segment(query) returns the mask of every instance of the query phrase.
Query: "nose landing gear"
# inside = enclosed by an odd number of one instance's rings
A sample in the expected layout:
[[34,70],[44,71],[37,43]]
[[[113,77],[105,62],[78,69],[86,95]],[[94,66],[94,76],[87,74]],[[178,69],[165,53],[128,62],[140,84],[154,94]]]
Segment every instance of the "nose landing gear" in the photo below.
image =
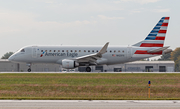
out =
[[29,67],[27,71],[30,72],[31,72],[31,64],[29,63],[26,65]]

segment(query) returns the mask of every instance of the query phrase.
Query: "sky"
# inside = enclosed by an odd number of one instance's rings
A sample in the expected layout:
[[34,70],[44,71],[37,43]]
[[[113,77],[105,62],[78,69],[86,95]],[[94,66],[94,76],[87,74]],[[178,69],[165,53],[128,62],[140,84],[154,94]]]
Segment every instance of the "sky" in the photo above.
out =
[[180,16],[179,12],[180,8],[180,0],[0,0],[0,53],[0,57],[6,53],[11,51],[14,52],[23,47],[29,45],[101,45],[103,46],[106,42],[110,42],[110,45],[132,45],[136,43],[145,39],[145,38],[160,19],[162,17],[170,16],[170,19],[168,29],[165,42],[165,46],[171,46],[170,48],[174,50],[176,47],[180,47],[180,32],[178,31],[180,28]]

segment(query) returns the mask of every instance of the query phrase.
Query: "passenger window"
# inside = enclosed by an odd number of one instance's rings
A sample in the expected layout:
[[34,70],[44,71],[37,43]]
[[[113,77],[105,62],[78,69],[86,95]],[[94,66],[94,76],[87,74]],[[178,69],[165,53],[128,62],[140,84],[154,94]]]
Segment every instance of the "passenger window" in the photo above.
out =
[[64,52],[64,50],[61,51]]
[[51,52],[51,50],[48,51]]
[[87,51],[90,52],[90,50]]
[[72,49],[71,52],[73,52]]
[[43,50],[40,51],[43,52]]
[[77,52],[77,50],[74,51]]
[[47,50],[44,51],[47,52]]
[[124,53],[124,49],[122,52]]
[[60,52],[60,50],[57,51]]
[[120,52],[120,50],[117,51]]
[[112,52],[110,49],[110,54]]
[[68,52],[68,50],[65,51]]
[[81,50],[78,51],[81,52]]
[[91,51],[94,52],[94,50]]
[[86,50],[83,51],[86,52]]
[[56,50],[53,51],[56,52]]
[[99,50],[95,51],[98,52],[98,51]]
[[116,51],[117,50],[114,50],[114,54]]
[[23,49],[19,52],[25,52],[25,50]]

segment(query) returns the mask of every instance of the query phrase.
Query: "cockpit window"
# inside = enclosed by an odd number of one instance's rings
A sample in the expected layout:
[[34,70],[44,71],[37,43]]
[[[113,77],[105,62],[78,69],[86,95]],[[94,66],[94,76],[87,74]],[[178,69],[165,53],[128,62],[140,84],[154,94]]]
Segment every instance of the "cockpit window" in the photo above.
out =
[[25,50],[23,49],[19,52],[25,52]]

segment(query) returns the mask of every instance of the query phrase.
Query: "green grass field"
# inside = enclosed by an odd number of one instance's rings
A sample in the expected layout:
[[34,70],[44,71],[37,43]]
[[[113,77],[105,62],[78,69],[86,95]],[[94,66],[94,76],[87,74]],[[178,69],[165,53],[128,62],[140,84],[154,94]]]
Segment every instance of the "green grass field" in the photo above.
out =
[[151,99],[164,100],[180,99],[180,74],[118,74],[88,73],[84,73],[70,74],[66,73],[60,74],[37,74],[30,73],[26,74],[0,74],[0,99],[59,99],[76,100],[80,99],[85,100],[123,100],[132,99],[136,100],[138,99],[143,100],[148,99],[148,81],[151,81]]

